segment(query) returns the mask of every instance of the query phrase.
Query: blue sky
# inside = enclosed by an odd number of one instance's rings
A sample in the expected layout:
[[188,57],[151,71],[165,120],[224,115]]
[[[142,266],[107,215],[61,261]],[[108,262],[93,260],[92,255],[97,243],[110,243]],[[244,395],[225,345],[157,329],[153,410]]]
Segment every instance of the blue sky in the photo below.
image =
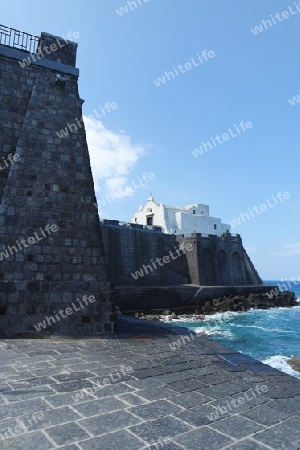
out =
[[[292,0],[266,0],[259,2],[208,0],[136,0],[137,6],[120,15],[115,11],[128,3],[124,0],[94,1],[54,0],[48,5],[32,0],[3,0],[1,6],[1,23],[36,35],[43,31],[61,36],[74,31],[79,33],[77,66],[80,70],[80,94],[84,101],[84,115],[95,115],[86,124],[98,200],[102,199],[101,213],[103,217],[129,221],[151,191],[158,202],[182,206],[193,203],[209,204],[211,214],[226,223],[270,200],[280,192],[288,192],[290,197],[235,227],[231,232],[241,234],[245,247],[263,279],[297,277],[300,273],[299,188],[299,129],[300,103],[293,106],[287,101],[300,93],[300,65],[299,58],[300,14]],[[242,122],[250,121],[253,126],[195,158],[191,152],[217,135],[221,136]],[[158,87],[152,82],[164,74],[197,58],[205,50],[214,52],[215,56]],[[153,173],[156,177],[144,187],[134,189],[116,201],[105,204],[105,195],[125,188],[133,180],[136,186],[144,173]],[[278,13],[289,12],[289,5],[294,13],[270,26],[255,34],[249,30]],[[118,106],[99,120],[96,116],[107,101]]]

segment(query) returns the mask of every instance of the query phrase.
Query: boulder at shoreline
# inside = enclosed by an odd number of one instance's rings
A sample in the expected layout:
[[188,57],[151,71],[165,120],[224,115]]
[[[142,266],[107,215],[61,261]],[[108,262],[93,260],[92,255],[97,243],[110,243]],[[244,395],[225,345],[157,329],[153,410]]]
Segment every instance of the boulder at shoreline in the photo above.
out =
[[296,356],[292,358],[287,361],[287,362],[293,370],[298,371],[296,372],[300,372],[300,356]]

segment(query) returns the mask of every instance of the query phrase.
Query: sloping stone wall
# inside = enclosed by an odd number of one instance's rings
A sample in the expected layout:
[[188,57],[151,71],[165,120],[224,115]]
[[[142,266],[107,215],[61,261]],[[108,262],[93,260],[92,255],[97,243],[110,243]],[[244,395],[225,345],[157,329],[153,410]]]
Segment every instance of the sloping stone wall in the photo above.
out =
[[[62,41],[66,43],[63,47],[57,46],[57,50],[21,68],[20,59],[30,57],[30,53],[5,46],[0,46],[0,68],[1,74],[0,97],[0,147],[3,160],[10,154],[15,156],[17,161],[0,171],[0,193],[1,197],[0,218],[0,335],[12,335],[19,332],[36,331],[35,325],[48,317],[46,329],[51,332],[68,333],[112,332],[111,306],[108,300],[108,287],[105,269],[100,223],[97,210],[93,204],[96,200],[84,127],[82,120],[82,103],[78,91],[78,70],[75,66],[77,44]],[[59,44],[56,37],[43,33],[40,39],[40,45]],[[96,297],[94,302],[80,303],[86,294],[88,298]],[[58,137],[62,129],[68,130],[64,137]],[[58,313],[72,308],[72,313]]]

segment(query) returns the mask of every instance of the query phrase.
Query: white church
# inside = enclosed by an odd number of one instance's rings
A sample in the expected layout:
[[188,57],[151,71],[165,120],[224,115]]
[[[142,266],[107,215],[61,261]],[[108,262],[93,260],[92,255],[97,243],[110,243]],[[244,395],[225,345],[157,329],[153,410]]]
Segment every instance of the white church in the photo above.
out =
[[147,199],[147,203],[143,206],[142,204],[139,209],[135,214],[131,222],[136,223],[141,225],[156,226],[162,227],[162,231],[167,234],[183,234],[200,233],[206,235],[214,235],[221,236],[223,233],[230,232],[230,225],[222,223],[220,219],[209,216],[209,206],[201,204],[194,204],[183,207],[179,207],[169,206],[162,203],[155,202],[152,193]]

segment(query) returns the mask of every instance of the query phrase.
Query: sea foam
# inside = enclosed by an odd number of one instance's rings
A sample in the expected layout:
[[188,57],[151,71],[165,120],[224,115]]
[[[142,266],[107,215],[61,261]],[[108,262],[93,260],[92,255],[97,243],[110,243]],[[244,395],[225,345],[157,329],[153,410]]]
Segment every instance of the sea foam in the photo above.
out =
[[270,366],[288,374],[292,376],[300,379],[300,372],[296,371],[291,368],[291,366],[286,362],[291,358],[280,355],[276,355],[261,361],[265,364],[267,364]]

